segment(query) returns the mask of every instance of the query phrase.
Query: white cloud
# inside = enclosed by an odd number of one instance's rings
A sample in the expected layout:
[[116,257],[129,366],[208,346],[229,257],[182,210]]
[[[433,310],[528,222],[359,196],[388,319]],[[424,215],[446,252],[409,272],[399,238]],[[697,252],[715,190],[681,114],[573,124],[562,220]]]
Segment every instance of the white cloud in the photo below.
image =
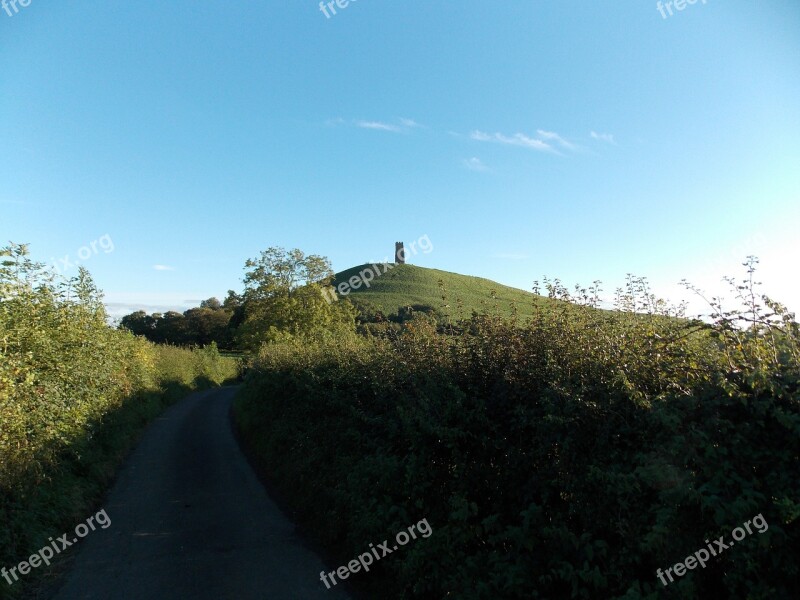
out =
[[403,126],[409,128],[414,128],[423,127],[418,123],[412,119],[405,118],[401,118],[400,121]]
[[540,151],[550,152],[560,154],[551,145],[540,138],[534,138],[522,133],[517,133],[512,136],[505,135],[500,133],[490,134],[478,130],[474,130],[470,135],[471,139],[486,142],[492,142],[529,148]]
[[469,159],[464,159],[462,162],[463,166],[473,171],[480,172],[486,172],[490,170],[478,157],[473,157]]
[[594,131],[591,131],[590,135],[593,139],[606,142],[606,143],[615,144],[614,135],[605,133],[598,133]]
[[558,134],[554,132],[550,132],[539,129],[537,133],[540,139],[554,141],[564,148],[575,151],[578,147],[566,140]]
[[[375,120],[357,119],[349,122],[354,126],[359,128],[396,133],[406,133],[413,129],[423,127],[414,120],[409,118],[399,118],[394,122]],[[331,125],[338,125],[348,123],[344,119],[339,118],[334,120],[329,120],[327,123]]]
[[174,271],[175,269],[176,268],[170,266],[158,264],[154,265],[153,264],[153,269],[157,271]]
[[402,128],[398,126],[378,121],[373,121],[357,120],[355,123],[356,126],[361,128],[386,131],[398,133],[402,131]]

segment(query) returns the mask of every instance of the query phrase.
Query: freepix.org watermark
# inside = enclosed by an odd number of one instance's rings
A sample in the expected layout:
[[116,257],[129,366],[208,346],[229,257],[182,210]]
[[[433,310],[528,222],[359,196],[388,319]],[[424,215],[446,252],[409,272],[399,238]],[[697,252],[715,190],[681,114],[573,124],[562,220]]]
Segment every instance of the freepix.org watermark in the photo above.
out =
[[355,2],[358,0],[331,0],[326,2],[322,0],[319,5],[320,10],[326,17],[326,18],[330,19],[332,15],[337,15],[336,7],[343,10],[349,6],[351,2]]
[[757,530],[759,534],[767,531],[769,526],[760,512],[756,517],[744,523],[743,527],[737,527],[730,533],[734,540],[726,544],[723,535],[712,543],[707,539],[705,540],[708,549],[704,548],[687,557],[684,561],[678,563],[664,571],[657,569],[657,576],[665,587],[669,585],[664,576],[668,578],[669,582],[673,582],[672,571],[677,577],[682,577],[689,570],[695,569],[699,564],[702,568],[706,568],[706,563],[712,556],[716,556],[739,541],[743,540],[748,534],[752,534],[751,523]]
[[[698,0],[670,0],[663,2],[660,0],[655,4],[663,19],[673,16],[673,6],[676,11],[683,11],[687,6],[696,4]],[[701,3],[706,4],[708,0],[699,0]]]
[[9,17],[12,17],[20,12],[20,7],[24,8],[29,6],[33,0],[1,0],[0,5]]
[[10,585],[19,580],[19,575],[27,575],[31,570],[44,564],[50,566],[50,561],[64,550],[78,542],[80,538],[86,537],[90,531],[96,531],[95,521],[103,530],[111,526],[111,521],[104,508],[95,515],[88,518],[86,522],[76,526],[74,532],[75,537],[70,538],[67,532],[54,541],[52,537],[48,538],[51,544],[44,547],[24,561],[9,569],[0,568],[0,574],[6,581]]
[[334,586],[337,585],[336,576],[341,580],[345,580],[352,574],[359,572],[362,568],[367,573],[370,565],[397,550],[402,546],[408,544],[411,539],[417,540],[415,527],[423,538],[429,538],[433,531],[426,518],[414,525],[409,526],[406,530],[400,531],[395,537],[395,544],[389,549],[389,541],[385,540],[375,548],[373,544],[369,544],[370,550],[362,554],[356,559],[351,560],[348,564],[328,573],[321,571],[320,580],[325,584],[327,589],[331,589],[331,585],[328,581],[329,577]]
[[381,263],[371,263],[369,267],[336,286],[323,289],[323,295],[329,304],[338,300],[337,293],[342,296],[347,296],[351,291],[359,289],[362,285],[369,289],[372,281],[394,268],[398,264],[404,264],[407,257],[418,253],[418,247],[425,255],[433,251],[433,245],[427,234],[409,244],[410,253],[406,251],[405,247],[401,244],[395,254],[394,262],[389,262],[388,257]]
[[99,254],[98,247],[106,254],[114,251],[114,244],[109,234],[106,234],[101,237],[80,248],[76,252],[77,259],[70,258],[70,255],[66,255],[62,258],[57,260],[53,257],[50,258],[55,268],[58,273],[64,273],[72,267],[74,267],[87,260],[93,256]]

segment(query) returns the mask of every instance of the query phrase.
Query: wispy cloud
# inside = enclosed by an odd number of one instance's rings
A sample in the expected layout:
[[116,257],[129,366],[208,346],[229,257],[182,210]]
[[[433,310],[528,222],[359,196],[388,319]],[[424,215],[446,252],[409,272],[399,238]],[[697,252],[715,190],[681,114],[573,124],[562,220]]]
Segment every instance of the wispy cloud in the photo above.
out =
[[466,168],[473,171],[480,172],[486,172],[490,170],[480,159],[476,157],[471,158],[462,160],[462,165]]
[[577,150],[577,146],[574,144],[568,141],[558,134],[554,132],[550,132],[539,129],[537,132],[539,139],[557,143],[559,145],[563,148],[574,151]]
[[392,132],[399,133],[403,131],[402,127],[379,121],[374,121],[358,120],[354,123],[357,127],[367,129],[379,130]]
[[401,122],[403,126],[410,128],[415,128],[420,126],[415,120],[407,118],[400,118],[400,122]]
[[358,128],[395,133],[406,133],[414,129],[424,127],[412,118],[399,118],[388,121],[364,119],[357,119],[347,120],[341,117],[338,117],[333,119],[329,119],[324,123],[328,126],[353,126]]
[[489,134],[475,129],[470,135],[471,139],[486,142],[492,142],[529,148],[534,150],[554,153],[559,154],[559,152],[553,148],[553,146],[540,138],[534,138],[522,133],[517,133],[511,136],[506,135],[499,133]]
[[598,133],[594,131],[591,131],[590,135],[593,139],[606,142],[606,143],[615,144],[614,135],[605,133]]
[[153,264],[153,269],[157,271],[174,271],[175,269],[176,268],[170,266],[158,264],[154,265]]

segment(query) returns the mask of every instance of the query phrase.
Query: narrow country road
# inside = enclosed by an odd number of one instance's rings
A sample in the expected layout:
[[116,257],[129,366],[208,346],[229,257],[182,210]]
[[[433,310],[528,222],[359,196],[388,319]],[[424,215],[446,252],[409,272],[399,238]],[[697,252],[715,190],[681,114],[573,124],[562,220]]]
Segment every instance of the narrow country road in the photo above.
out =
[[260,599],[342,600],[349,597],[340,589],[327,590],[320,580],[323,562],[302,544],[293,527],[268,496],[237,445],[231,429],[229,411],[236,388],[221,388],[191,395],[165,412],[145,433],[138,447],[126,462],[104,506],[112,526],[92,532],[78,544],[75,561],[55,600],[94,599],[102,600],[149,599]]

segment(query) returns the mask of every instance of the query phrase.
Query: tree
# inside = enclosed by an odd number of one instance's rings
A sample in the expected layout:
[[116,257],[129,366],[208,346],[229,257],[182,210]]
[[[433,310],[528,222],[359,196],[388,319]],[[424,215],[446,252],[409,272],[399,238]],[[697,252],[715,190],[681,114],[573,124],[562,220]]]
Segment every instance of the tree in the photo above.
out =
[[205,346],[213,342],[219,345],[225,346],[226,330],[232,314],[225,310],[216,310],[202,307],[187,310],[183,314],[185,321],[188,343],[201,346]]
[[237,339],[242,347],[249,350],[255,350],[263,343],[285,335],[310,336],[342,327],[350,330],[354,329],[354,312],[349,302],[330,303],[323,297],[323,289],[331,284],[334,274],[328,259],[318,255],[307,255],[299,249],[287,250],[276,246],[261,252],[258,258],[249,260],[245,264],[244,319],[237,331]]
[[232,290],[228,290],[227,295],[223,303],[223,309],[234,311],[242,305],[243,301],[243,297]]
[[149,316],[145,311],[140,310],[123,317],[120,322],[119,328],[129,330],[135,335],[142,336],[151,339],[155,330],[157,321],[153,316]]
[[128,330],[137,335],[144,336],[152,342],[178,345],[206,346],[213,342],[224,349],[231,349],[233,337],[230,322],[234,311],[226,309],[214,298],[201,302],[201,307],[189,309],[182,314],[171,310],[165,314],[157,313],[149,315],[144,311],[138,311],[122,317],[119,328]]
[[319,255],[307,255],[299,249],[288,251],[279,247],[273,247],[261,252],[259,258],[247,260],[245,266],[248,270],[244,279],[246,300],[255,300],[278,296],[292,296],[304,287],[313,284],[322,286],[330,284],[334,276],[329,260]]
[[200,302],[200,308],[215,310],[218,310],[222,308],[222,304],[220,302],[215,296],[206,300]]
[[177,345],[183,345],[189,343],[187,328],[184,315],[175,311],[169,311],[162,316],[156,313],[152,317],[157,318],[155,330],[152,340],[158,343],[167,343]]

